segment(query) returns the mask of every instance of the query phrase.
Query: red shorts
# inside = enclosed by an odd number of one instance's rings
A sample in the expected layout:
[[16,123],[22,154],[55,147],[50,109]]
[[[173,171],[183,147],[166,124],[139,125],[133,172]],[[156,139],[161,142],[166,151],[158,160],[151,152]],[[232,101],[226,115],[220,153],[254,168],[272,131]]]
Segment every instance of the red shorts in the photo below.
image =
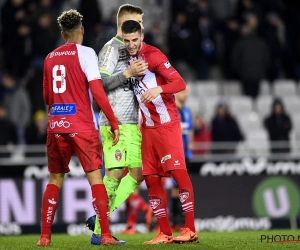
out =
[[154,128],[147,128],[141,127],[142,139],[142,163],[143,167],[142,171],[143,175],[158,175],[163,176],[170,177],[169,171],[177,169],[186,169],[185,157],[183,148],[181,127],[179,122],[173,122]]
[[56,134],[52,133],[48,133],[47,138],[47,147],[48,165],[48,169],[50,173],[66,173],[70,172],[69,165],[68,167],[72,154],[75,152],[83,168],[84,172],[88,172],[102,168],[102,144],[100,143],[98,131],[94,131],[90,132],[71,133],[73,134],[66,133]]

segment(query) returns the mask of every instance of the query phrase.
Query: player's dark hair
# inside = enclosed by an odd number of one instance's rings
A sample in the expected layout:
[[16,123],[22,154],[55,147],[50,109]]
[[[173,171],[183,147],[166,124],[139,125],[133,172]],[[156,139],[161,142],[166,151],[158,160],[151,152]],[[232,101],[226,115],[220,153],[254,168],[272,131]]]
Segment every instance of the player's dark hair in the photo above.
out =
[[65,32],[73,32],[71,31],[78,29],[80,26],[81,28],[82,22],[83,17],[77,10],[71,9],[68,11],[64,11],[57,19],[58,23],[61,28],[62,31]]
[[120,6],[118,11],[117,14],[117,18],[119,18],[123,16],[123,15],[130,14],[138,14],[143,15],[144,12],[143,11],[141,7],[130,4],[124,4]]
[[133,20],[128,20],[124,22],[121,27],[122,33],[127,34],[138,32],[141,33],[141,27],[139,23]]

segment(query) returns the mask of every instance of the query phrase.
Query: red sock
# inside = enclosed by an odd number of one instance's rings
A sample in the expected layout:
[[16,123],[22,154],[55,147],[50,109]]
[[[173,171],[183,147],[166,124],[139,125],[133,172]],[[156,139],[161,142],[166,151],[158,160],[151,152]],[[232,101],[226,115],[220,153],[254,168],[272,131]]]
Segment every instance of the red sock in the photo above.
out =
[[41,215],[41,219],[42,229],[41,234],[46,237],[50,238],[51,236],[51,229],[56,211],[58,203],[58,199],[60,188],[54,184],[48,184],[43,195],[42,204]]
[[194,232],[197,230],[195,230],[194,211],[194,193],[192,184],[188,174],[186,170],[180,169],[176,170],[172,170],[171,174],[175,181],[176,181],[179,188],[179,198],[182,205],[182,208],[185,214],[185,225],[184,227],[188,228]]
[[150,176],[145,176],[145,180],[148,190],[149,201],[152,208],[153,212],[157,219],[160,229],[160,231],[167,235],[172,235],[172,233],[168,218],[167,205],[167,197],[164,189],[162,185],[161,179],[160,177]]
[[104,184],[96,184],[91,186],[92,194],[92,203],[95,211],[99,219],[102,235],[110,235],[109,220],[109,213],[108,198],[106,190]]

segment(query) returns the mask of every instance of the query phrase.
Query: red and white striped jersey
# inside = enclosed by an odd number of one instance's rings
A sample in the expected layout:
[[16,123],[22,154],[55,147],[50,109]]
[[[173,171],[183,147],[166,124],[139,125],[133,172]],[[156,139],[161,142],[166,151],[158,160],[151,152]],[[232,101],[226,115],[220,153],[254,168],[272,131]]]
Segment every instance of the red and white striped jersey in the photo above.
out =
[[177,84],[171,82],[182,78],[179,74],[169,62],[166,56],[157,48],[143,43],[138,55],[129,57],[129,64],[135,60],[142,59],[148,63],[148,68],[145,75],[138,77],[132,77],[131,80],[134,92],[137,98],[141,112],[142,118],[142,126],[149,128],[159,126],[169,122],[178,121],[180,120],[174,98],[173,94],[167,93],[162,93],[151,102],[145,104],[141,102],[141,95],[148,89],[168,84]]
[[[43,81],[44,97],[45,100],[48,105],[48,133],[68,133],[93,131],[97,129],[97,127],[92,106],[92,95],[89,86],[89,82],[101,78],[98,68],[98,60],[95,51],[91,48],[74,43],[66,43],[47,55],[44,64],[44,77]],[[102,84],[100,80],[98,84]]]

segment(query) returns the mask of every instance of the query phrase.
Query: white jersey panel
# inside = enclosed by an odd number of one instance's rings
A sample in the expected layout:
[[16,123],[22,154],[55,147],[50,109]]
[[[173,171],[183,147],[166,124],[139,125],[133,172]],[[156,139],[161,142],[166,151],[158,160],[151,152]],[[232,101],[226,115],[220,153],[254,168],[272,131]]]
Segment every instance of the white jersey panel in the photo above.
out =
[[153,102],[155,106],[158,114],[159,114],[160,118],[161,124],[172,121],[171,120],[171,118],[167,110],[167,108],[160,94],[159,96],[152,101],[152,104]]
[[154,126],[154,122],[151,118],[149,110],[144,104],[140,102],[140,101],[139,99],[140,109],[144,115],[146,120],[145,122],[147,126]]
[[[142,88],[142,91],[139,89],[135,92],[136,95],[140,105],[140,108],[144,114],[144,115],[146,119],[145,124],[146,122],[146,126],[155,126],[154,122],[151,117],[149,109],[140,101],[142,94],[148,89],[154,88],[154,87],[158,86],[156,79],[155,73],[151,72],[152,71],[147,70],[145,75],[140,79],[139,79],[140,83],[139,85],[135,84],[134,85],[134,89],[140,88]],[[172,121],[171,120],[171,118],[169,114],[166,106],[163,100],[161,95],[158,95],[152,102],[154,105],[158,115],[160,119],[161,124]]]
[[[166,106],[162,99],[161,95],[157,95],[159,96],[152,101],[152,102],[155,106],[158,114],[159,114],[161,123],[171,122],[171,119]],[[148,89],[154,88],[154,87],[158,86],[156,79],[155,73],[151,72],[152,71],[147,70],[145,75],[142,81],[145,87],[146,85]],[[150,125],[146,124],[148,125],[146,126],[152,126]],[[153,123],[152,127],[154,125]]]
[[77,48],[79,61],[82,69],[87,78],[88,82],[92,81],[93,80],[101,79],[101,76],[98,67],[98,58],[94,50],[91,48],[77,44],[76,43]]

